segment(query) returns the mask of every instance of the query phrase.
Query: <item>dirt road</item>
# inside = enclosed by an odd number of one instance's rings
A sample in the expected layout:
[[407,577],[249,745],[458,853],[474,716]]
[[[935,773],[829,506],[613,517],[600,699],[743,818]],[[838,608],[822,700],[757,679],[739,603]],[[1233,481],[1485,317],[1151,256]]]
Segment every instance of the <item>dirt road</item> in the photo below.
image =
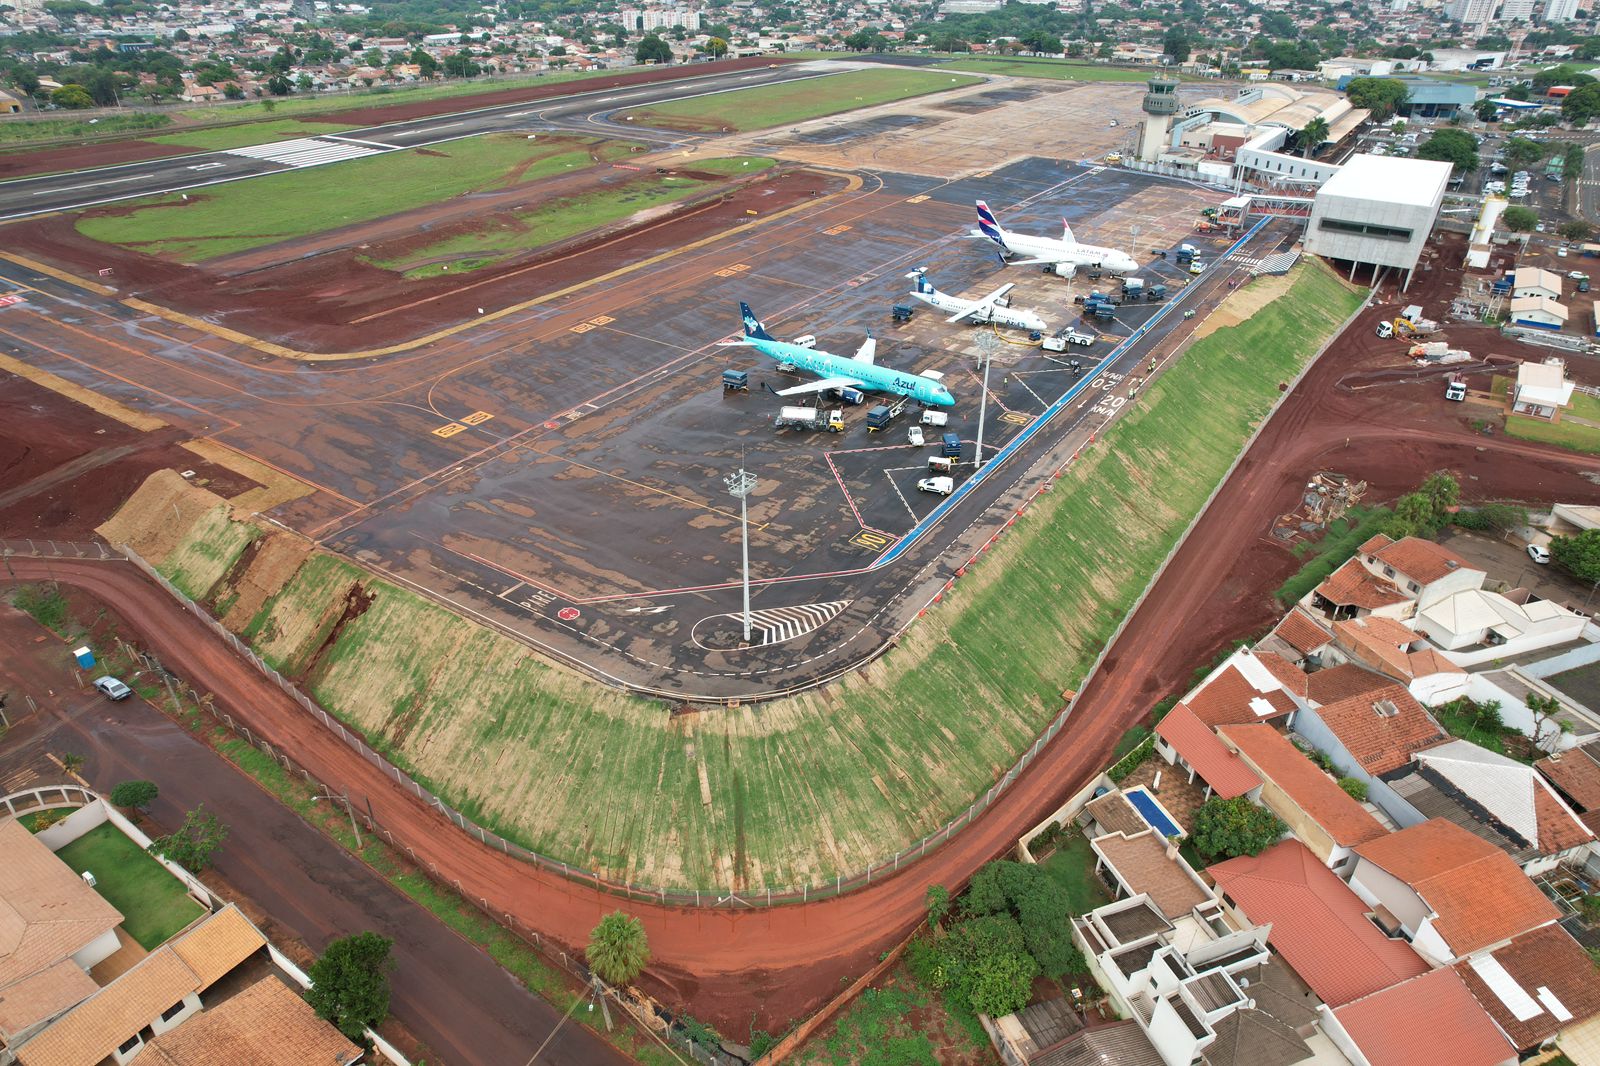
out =
[[[202,803],[230,827],[229,839],[217,855],[215,869],[290,935],[319,952],[333,938],[371,929],[393,939],[392,1012],[426,1048],[426,1061],[457,1066],[524,1063],[560,1020],[560,1012],[509,977],[498,965],[258,787],[205,745],[137,697],[114,703],[76,688],[63,643],[53,638],[38,642],[42,630],[21,613],[0,604],[0,641],[10,650],[0,665],[0,691],[10,692],[13,715],[29,694],[42,706],[38,717],[22,720],[0,755],[0,779],[11,780],[12,768],[40,750],[83,754],[83,776],[102,793],[124,779],[153,779],[162,791],[150,814],[161,826],[177,826],[186,811]],[[627,1059],[588,1031],[569,1022],[543,1052],[539,1061],[580,1066],[626,1063]]]

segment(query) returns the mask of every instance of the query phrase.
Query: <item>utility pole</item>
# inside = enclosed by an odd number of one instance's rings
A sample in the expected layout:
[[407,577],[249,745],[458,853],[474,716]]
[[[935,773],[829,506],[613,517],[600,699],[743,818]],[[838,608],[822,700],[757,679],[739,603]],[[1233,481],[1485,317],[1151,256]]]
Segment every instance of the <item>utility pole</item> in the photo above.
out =
[[757,485],[758,479],[741,465],[737,472],[724,478],[729,493],[740,500],[742,560],[743,608],[742,618],[744,643],[748,644],[751,638],[751,624],[747,498]]
[[988,334],[981,334],[978,342],[983,360],[982,386],[980,394],[980,411],[978,423],[975,457],[975,473],[981,469],[983,460],[984,434],[989,373],[993,350],[997,342],[995,338]]

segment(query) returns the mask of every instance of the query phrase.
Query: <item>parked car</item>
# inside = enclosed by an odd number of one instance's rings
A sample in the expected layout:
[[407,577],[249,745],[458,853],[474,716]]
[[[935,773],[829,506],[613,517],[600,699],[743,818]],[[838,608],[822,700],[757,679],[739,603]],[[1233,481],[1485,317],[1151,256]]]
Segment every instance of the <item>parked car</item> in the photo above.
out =
[[1551,560],[1551,554],[1547,548],[1539,545],[1530,544],[1526,549],[1529,556],[1534,562],[1543,565],[1548,565]]
[[132,693],[130,688],[113,676],[107,675],[94,680],[94,687],[110,700],[117,701],[128,698]]
[[937,494],[943,496],[948,496],[953,492],[954,484],[953,478],[946,476],[939,476],[922,479],[917,482],[917,487],[919,491]]

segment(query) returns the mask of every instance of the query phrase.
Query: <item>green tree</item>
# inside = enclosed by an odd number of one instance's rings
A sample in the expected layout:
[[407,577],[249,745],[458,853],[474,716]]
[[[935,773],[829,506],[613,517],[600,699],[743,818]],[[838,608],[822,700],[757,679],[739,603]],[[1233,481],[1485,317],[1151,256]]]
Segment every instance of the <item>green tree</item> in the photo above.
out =
[[1511,137],[1506,142],[1503,150],[1505,163],[1509,167],[1515,169],[1525,168],[1540,161],[1544,156],[1544,149],[1536,142],[1524,137]]
[[1498,108],[1490,100],[1486,99],[1475,104],[1473,109],[1476,116],[1481,122],[1490,123],[1497,121],[1498,117]]
[[1352,79],[1346,86],[1346,96],[1353,107],[1371,110],[1373,121],[1385,121],[1394,115],[1399,107],[1403,105],[1408,95],[1408,89],[1405,83],[1393,78],[1362,77]]
[[201,805],[188,812],[181,827],[172,834],[155,839],[147,848],[153,855],[164,856],[192,873],[199,873],[207,867],[214,852],[225,841],[229,829]]
[[1586,159],[1585,151],[1582,145],[1574,143],[1567,146],[1563,154],[1563,179],[1568,182],[1574,182],[1582,178]]
[[1329,131],[1329,124],[1319,116],[1310,120],[1300,131],[1300,139],[1303,155],[1309,158],[1321,145],[1328,135]]
[[94,100],[86,88],[80,84],[70,83],[61,86],[51,92],[50,101],[58,107],[66,109],[85,109],[94,107]]
[[950,906],[949,892],[944,886],[937,884],[931,884],[927,890],[925,900],[929,927],[938,928],[948,914]]
[[1507,208],[1502,215],[1501,220],[1503,225],[1512,232],[1533,232],[1539,220],[1537,213],[1534,209],[1519,205],[1514,205]]
[[716,58],[720,58],[726,55],[728,51],[728,42],[722,38],[716,37],[710,37],[705,46],[706,53]]
[[672,52],[670,46],[660,37],[653,33],[642,38],[636,48],[636,61],[643,63],[649,62],[664,63],[672,63]]
[[1193,843],[1205,856],[1228,858],[1247,855],[1255,856],[1272,844],[1287,830],[1284,823],[1272,812],[1249,801],[1245,796],[1230,799],[1212,798],[1198,808],[1193,817]]
[[1560,734],[1571,732],[1573,727],[1571,722],[1557,717],[1563,708],[1558,698],[1531,692],[1525,699],[1525,703],[1534,716],[1534,727],[1532,738],[1536,746],[1545,751],[1554,751]]
[[1584,126],[1600,115],[1600,84],[1591,83],[1578,87],[1565,98],[1561,106],[1562,118],[1576,126]]
[[1448,524],[1451,509],[1459,502],[1459,483],[1447,472],[1440,471],[1428,476],[1417,490],[1400,498],[1397,502],[1387,528],[1388,534],[1397,539],[1408,536],[1429,536]]
[[231,100],[238,100],[243,99],[245,95],[243,89],[234,82],[228,82],[220,86],[225,98]]
[[275,96],[287,96],[293,92],[293,85],[286,75],[280,73],[272,76],[267,83],[268,90]]
[[76,774],[85,765],[85,759],[81,754],[68,752],[63,754],[60,759],[63,770],[69,774]]
[[159,788],[154,782],[143,780],[128,780],[120,783],[113,788],[110,795],[110,802],[118,807],[143,811],[159,796]]
[[1181,64],[1187,61],[1192,53],[1192,44],[1186,29],[1181,26],[1173,26],[1167,30],[1163,42],[1163,52],[1172,57],[1174,63]]
[[1479,166],[1478,139],[1464,130],[1454,128],[1441,128],[1421,144],[1417,152],[1417,158],[1450,162],[1457,171],[1473,171]]
[[1600,530],[1585,530],[1573,536],[1556,537],[1551,543],[1550,550],[1554,563],[1579,580],[1593,585],[1600,582]]
[[1027,954],[1007,953],[984,958],[974,966],[972,982],[968,992],[968,1001],[975,1012],[995,1017],[1002,1017],[1016,1012],[1026,1006],[1031,996],[1033,979],[1040,973],[1037,963]]
[[306,999],[320,1017],[332,1024],[351,1040],[364,1043],[364,1031],[381,1023],[388,1016],[390,995],[388,973],[394,966],[389,954],[393,941],[376,933],[368,931],[333,941],[308,970],[313,985],[306,993]]
[[611,985],[624,986],[632,982],[649,962],[650,955],[646,933],[639,919],[619,911],[613,911],[603,917],[591,932],[585,954],[591,969]]
[[1594,227],[1588,223],[1580,220],[1574,220],[1563,223],[1558,230],[1559,235],[1566,239],[1574,241],[1587,241],[1594,233]]

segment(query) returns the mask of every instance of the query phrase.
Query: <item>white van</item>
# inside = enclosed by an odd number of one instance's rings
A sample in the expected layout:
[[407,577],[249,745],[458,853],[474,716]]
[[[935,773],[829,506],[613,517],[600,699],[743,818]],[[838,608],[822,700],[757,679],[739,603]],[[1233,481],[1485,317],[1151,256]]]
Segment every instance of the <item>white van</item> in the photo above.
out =
[[948,422],[948,413],[944,411],[934,410],[926,410],[921,417],[921,424],[925,426],[938,427],[945,427]]
[[944,496],[950,495],[953,491],[954,485],[953,478],[946,476],[939,476],[919,480],[916,487],[919,491],[932,493]]

